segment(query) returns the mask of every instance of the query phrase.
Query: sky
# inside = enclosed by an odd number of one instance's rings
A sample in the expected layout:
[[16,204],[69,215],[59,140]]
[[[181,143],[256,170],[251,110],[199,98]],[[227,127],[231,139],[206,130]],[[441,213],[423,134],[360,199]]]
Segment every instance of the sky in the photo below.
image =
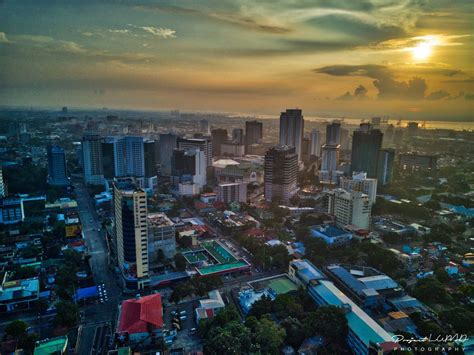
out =
[[40,0],[0,0],[0,106],[94,107],[149,109],[173,109],[277,115],[286,108],[300,107],[307,116],[334,117],[360,117],[383,116],[429,120],[474,121],[473,12],[474,6],[470,0],[232,0],[167,1],[153,0]]

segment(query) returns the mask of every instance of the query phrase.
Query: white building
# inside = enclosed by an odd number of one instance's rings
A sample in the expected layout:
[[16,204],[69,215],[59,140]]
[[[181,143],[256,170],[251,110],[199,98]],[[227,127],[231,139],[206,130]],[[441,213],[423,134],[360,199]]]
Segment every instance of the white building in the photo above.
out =
[[377,179],[371,178],[367,178],[367,173],[363,172],[353,172],[352,178],[341,178],[340,180],[339,187],[349,192],[354,191],[358,191],[362,192],[367,195],[372,204],[376,203],[377,187]]
[[298,109],[288,109],[280,114],[280,129],[279,146],[286,146],[295,147],[298,158],[298,161],[301,161],[302,150],[302,146],[304,127],[304,120],[302,114],[302,110]]
[[328,204],[328,213],[335,216],[336,222],[337,225],[343,227],[347,225],[350,225],[360,229],[369,229],[370,225],[371,207],[371,203],[367,195],[359,191],[355,191],[349,192],[343,189],[339,188],[329,192],[328,195],[329,199]]
[[218,185],[218,199],[220,202],[229,203],[236,201],[239,202],[247,202],[247,183],[243,182],[235,182],[233,183],[222,183]]
[[321,135],[318,129],[313,129],[311,133],[310,148],[310,155],[313,155],[319,157],[321,156]]
[[165,258],[169,259],[173,258],[176,253],[175,224],[163,213],[153,213],[147,215],[148,233],[148,251],[150,263],[161,262],[164,260],[159,260],[159,250],[162,251]]
[[209,137],[205,137],[203,138],[178,138],[177,143],[179,149],[190,150],[197,149],[203,152],[205,156],[206,162],[206,166],[211,166],[213,161],[213,152],[212,139]]
[[84,180],[86,184],[102,184],[104,181],[103,169],[102,160],[102,138],[97,134],[92,134],[90,133],[85,135],[82,140],[82,147],[84,175]]

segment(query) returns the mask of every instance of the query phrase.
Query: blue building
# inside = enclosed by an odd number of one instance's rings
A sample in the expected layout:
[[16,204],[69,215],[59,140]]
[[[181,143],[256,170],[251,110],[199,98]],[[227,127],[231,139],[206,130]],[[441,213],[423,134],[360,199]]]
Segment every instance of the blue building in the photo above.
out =
[[310,235],[313,237],[322,239],[324,242],[330,246],[339,246],[344,245],[350,242],[352,238],[352,234],[336,227],[331,225],[320,225],[318,226],[314,226],[310,228]]
[[69,180],[68,180],[66,160],[65,156],[65,152],[63,148],[56,146],[48,145],[47,149],[48,169],[48,184],[58,186],[65,186],[69,185]]

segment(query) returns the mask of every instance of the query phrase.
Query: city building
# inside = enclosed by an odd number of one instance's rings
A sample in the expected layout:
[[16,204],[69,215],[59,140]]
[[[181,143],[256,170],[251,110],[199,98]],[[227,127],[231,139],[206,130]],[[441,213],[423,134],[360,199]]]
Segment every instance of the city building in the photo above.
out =
[[174,186],[179,186],[179,184],[195,185],[192,190],[198,192],[207,184],[206,159],[204,152],[199,150],[193,149],[186,150],[182,149],[174,149],[172,153],[172,157],[171,161],[172,165],[171,179]]
[[329,145],[340,145],[341,143],[341,126],[340,122],[334,122],[326,126],[326,144]]
[[393,171],[395,156],[395,149],[381,149],[379,152],[377,167],[377,180],[380,185],[386,185],[392,181],[393,175]]
[[279,145],[284,146],[295,147],[295,151],[298,157],[298,161],[302,161],[302,146],[304,127],[304,120],[302,114],[302,110],[298,109],[288,109],[280,114],[280,126]]
[[141,297],[139,294],[136,298],[123,301],[119,309],[119,313],[116,334],[118,339],[132,345],[140,344],[141,346],[148,345],[154,341],[160,341],[163,334],[164,323],[163,318],[163,309],[161,295],[157,293]]
[[310,155],[316,156],[319,157],[321,156],[321,135],[318,129],[313,129],[311,133],[310,142]]
[[298,157],[295,147],[283,146],[277,146],[267,151],[265,156],[264,173],[264,192],[265,200],[270,202],[275,199],[287,204],[290,198],[294,196],[298,191],[297,184],[298,162]]
[[247,183],[243,182],[231,182],[229,183],[220,183],[218,186],[218,199],[220,202],[229,203],[236,201],[239,202],[247,202]]
[[65,186],[69,185],[66,160],[65,156],[65,152],[62,147],[49,145],[47,147],[48,171],[48,176],[47,180],[49,185],[60,186]]
[[353,172],[352,178],[344,178],[344,177],[339,180],[339,187],[349,192],[354,191],[358,191],[362,192],[368,196],[371,203],[373,204],[376,202],[377,188],[377,179],[367,178],[367,174],[364,172]]
[[5,197],[7,194],[6,187],[3,176],[3,169],[0,165],[0,197]]
[[5,272],[0,287],[0,314],[2,313],[18,311],[30,309],[39,298],[40,292],[40,285],[38,277],[18,280],[9,280],[10,272]]
[[154,190],[157,186],[158,161],[159,147],[158,142],[151,140],[144,140],[144,150],[145,172],[145,187],[150,188]]
[[203,137],[201,138],[178,138],[178,148],[180,149],[189,150],[194,149],[198,149],[204,153],[206,161],[206,166],[208,167],[212,166],[213,158],[213,145],[211,137]]
[[200,120],[200,131],[201,133],[206,135],[210,134],[210,128],[209,121],[205,119],[201,119],[203,120]]
[[[36,341],[33,355],[62,355],[68,353],[68,339],[67,335],[53,338],[48,338],[38,341]],[[64,112],[64,107],[63,110]],[[66,110],[67,112],[67,107]]]
[[227,142],[228,138],[228,133],[226,129],[223,129],[219,128],[217,129],[213,129],[211,132],[213,150],[213,154],[216,156],[220,156],[221,154],[221,146],[222,144]]
[[410,272],[417,271],[420,267],[423,261],[423,257],[419,253],[415,252],[406,253],[402,251],[400,251],[396,249],[390,249],[388,250],[392,251],[397,258],[403,265],[405,269],[406,270]]
[[253,121],[246,121],[245,124],[245,141],[246,145],[258,144],[261,143],[263,135],[263,123],[255,120]]
[[252,182],[263,183],[263,172],[264,170],[263,165],[260,161],[256,162],[252,161],[242,161],[240,162],[235,160],[233,159],[222,159],[218,160],[213,163],[214,173],[215,178],[218,183],[225,182],[232,182],[243,181],[248,183]]
[[22,200],[19,198],[14,197],[10,198],[0,198],[0,224],[15,224],[23,221],[25,217],[24,209]]
[[240,145],[244,145],[245,141],[244,130],[241,128],[234,128],[232,131],[232,142],[233,142]]
[[92,133],[86,133],[83,137],[81,142],[82,148],[83,160],[82,158],[84,173],[84,180],[86,184],[91,184],[95,185],[104,183],[104,178],[102,158],[102,139],[100,135]]
[[399,155],[399,169],[402,171],[411,173],[416,172],[430,172],[436,170],[437,166],[437,157],[432,155],[426,155],[415,153],[405,153]]
[[367,177],[372,178],[377,178],[377,165],[379,156],[379,152],[382,147],[383,134],[380,130],[372,129],[371,128],[370,124],[361,124],[361,127],[353,133],[351,160],[351,173],[363,171],[367,173]]
[[175,134],[170,133],[166,134],[160,134],[159,139],[160,168],[160,172],[162,176],[171,176],[171,161],[173,150],[177,148],[177,141],[178,137]]
[[311,283],[320,280],[325,279],[324,274],[317,268],[307,259],[296,259],[289,262],[288,276],[296,285],[301,286],[305,288]]
[[340,145],[326,144],[322,146],[322,158],[321,169],[319,173],[319,178],[322,183],[326,183],[333,184],[337,183],[338,178],[343,175],[342,171],[338,170],[340,151]]
[[194,309],[197,325],[201,319],[208,319],[214,317],[221,309],[225,308],[225,304],[219,291],[220,290],[213,290],[208,293],[208,298],[206,299],[199,300],[199,305],[195,310]]
[[349,132],[347,129],[341,128],[340,131],[340,141],[341,149],[346,150],[350,148],[349,143]]
[[328,193],[328,213],[335,216],[336,224],[339,226],[343,227],[347,225],[353,226],[360,229],[369,229],[371,212],[371,203],[367,195],[359,191],[355,191],[349,192],[343,189],[339,188],[333,190]]
[[137,186],[134,178],[116,178],[113,183],[114,203],[114,239],[116,247],[116,253],[119,267],[123,276],[125,289],[142,289],[147,285],[149,273],[148,248],[147,211],[147,204],[145,191]]
[[310,228],[310,235],[313,237],[318,238],[324,241],[327,245],[336,247],[348,244],[352,239],[352,233],[343,230],[334,226],[330,225],[321,225],[319,226],[314,226]]
[[231,142],[221,143],[221,154],[222,156],[243,157],[245,154],[245,145],[237,143]]
[[148,252],[150,264],[163,262],[162,258],[172,259],[176,253],[175,224],[163,213],[152,213],[147,215],[148,235]]

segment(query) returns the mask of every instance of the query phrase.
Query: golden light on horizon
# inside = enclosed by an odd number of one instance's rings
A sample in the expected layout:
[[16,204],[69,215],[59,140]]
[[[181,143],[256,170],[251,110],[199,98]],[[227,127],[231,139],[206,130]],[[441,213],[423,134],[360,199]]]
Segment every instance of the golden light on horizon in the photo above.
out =
[[439,43],[436,37],[434,36],[422,36],[424,37],[419,37],[420,41],[416,46],[409,48],[412,54],[413,59],[417,61],[424,60],[428,59],[432,54],[433,50],[433,47],[437,45]]

